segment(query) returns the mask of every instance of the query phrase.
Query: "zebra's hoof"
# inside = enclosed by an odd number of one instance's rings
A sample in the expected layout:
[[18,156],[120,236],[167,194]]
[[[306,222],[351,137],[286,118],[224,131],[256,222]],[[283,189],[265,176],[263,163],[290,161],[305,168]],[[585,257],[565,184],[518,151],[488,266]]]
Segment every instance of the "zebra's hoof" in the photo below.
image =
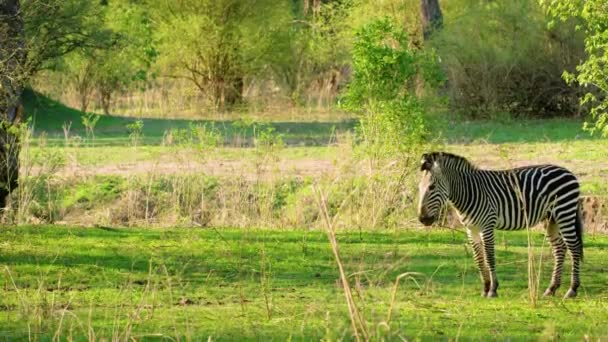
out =
[[496,291],[489,291],[486,296],[488,298],[494,298],[498,297],[498,295]]
[[568,298],[575,298],[577,296],[577,292],[574,290],[570,288],[567,292],[564,297],[565,299]]
[[481,297],[487,297],[488,293],[489,292],[483,291],[481,293]]
[[555,294],[555,290],[551,289],[547,289],[544,293],[543,296],[546,297],[554,296]]

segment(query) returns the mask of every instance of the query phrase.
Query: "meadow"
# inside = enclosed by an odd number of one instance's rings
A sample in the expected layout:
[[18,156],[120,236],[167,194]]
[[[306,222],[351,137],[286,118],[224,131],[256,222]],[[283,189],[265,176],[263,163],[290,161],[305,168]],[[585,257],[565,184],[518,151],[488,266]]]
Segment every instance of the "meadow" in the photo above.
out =
[[[7,340],[125,340],[154,338],[166,340],[353,340],[342,286],[326,235],[321,231],[249,229],[168,229],[162,230],[26,226],[3,229],[0,310],[0,338]],[[356,303],[365,322],[365,335],[374,340],[450,340],[523,339],[602,340],[608,338],[608,329],[605,323],[608,301],[605,275],[608,240],[604,235],[587,237],[582,287],[576,300],[561,300],[566,283],[555,298],[540,298],[534,305],[528,298],[526,270],[527,244],[525,232],[498,234],[497,259],[501,285],[499,298],[489,299],[479,297],[481,284],[462,232],[436,229],[423,231],[409,229],[378,232],[342,232],[338,234],[341,256]],[[550,253],[540,233],[535,233],[533,241],[542,272],[541,288],[546,286],[550,273]]]
[[[286,114],[277,113],[260,121],[261,117],[235,113],[223,120],[132,118],[116,116],[100,116],[94,127],[86,128],[81,112],[28,90],[25,103],[33,128],[31,136],[23,140],[26,147],[20,159],[25,181],[14,200],[21,204],[11,219],[21,223],[49,223],[112,226],[214,226],[284,228],[319,227],[318,212],[311,189],[313,185],[329,191],[332,211],[348,198],[346,211],[360,213],[356,216],[344,215],[340,227],[375,228],[394,226],[406,228],[412,224],[413,209],[412,200],[416,195],[416,168],[405,166],[396,159],[385,165],[372,165],[358,155],[356,137],[353,132],[356,122],[353,118],[318,117],[318,121],[289,121]],[[432,149],[445,150],[465,156],[481,167],[504,168],[532,164],[557,163],[571,169],[580,177],[584,195],[603,197],[608,189],[608,140],[592,136],[582,130],[581,121],[565,119],[534,120],[468,121],[456,118],[429,132],[432,143],[415,151],[413,155]]]
[[[155,119],[102,116],[92,131],[87,131],[79,112],[38,94],[28,93],[26,105],[34,129],[25,141],[21,164],[24,180],[13,198],[16,209],[5,216],[6,222],[19,226],[2,226],[0,242],[0,338],[39,340],[353,340],[343,283],[326,234],[327,224],[320,213],[327,211],[337,235],[340,256],[356,304],[364,322],[360,333],[372,340],[445,340],[526,339],[607,340],[608,294],[605,259],[608,243],[605,206],[594,213],[596,221],[586,227],[583,285],[576,300],[561,300],[568,283],[568,270],[557,298],[531,298],[528,288],[528,246],[526,232],[497,233],[497,261],[500,286],[498,299],[479,298],[481,284],[462,228],[448,222],[441,228],[422,229],[415,217],[417,169],[401,169],[398,162],[379,169],[358,158],[352,131],[356,123],[352,118],[288,121],[283,114],[260,123],[258,118],[214,120]],[[581,178],[584,195],[603,200],[608,186],[608,140],[589,136],[576,120],[555,120],[453,121],[424,149],[442,149],[466,156],[482,167],[500,168],[539,163],[556,163],[569,167]],[[539,288],[547,286],[552,265],[551,253],[541,230],[531,231]],[[319,205],[319,193],[326,194],[325,203]]]
[[[275,1],[198,0],[160,1],[2,0],[0,14],[0,340],[63,341],[322,340],[326,341],[459,340],[608,340],[608,248],[608,72],[606,0],[498,1],[458,0],[353,0]],[[552,257],[542,224],[517,232],[495,232],[499,298],[480,298],[481,284],[464,228],[449,207],[431,227],[423,227],[418,218],[420,168],[423,153],[442,150],[464,156],[480,168],[501,169],[548,162],[569,168],[580,180],[585,249],[578,298],[562,300],[569,283],[569,259],[556,297],[541,297],[551,275]],[[524,179],[521,198],[525,203],[529,183]]]

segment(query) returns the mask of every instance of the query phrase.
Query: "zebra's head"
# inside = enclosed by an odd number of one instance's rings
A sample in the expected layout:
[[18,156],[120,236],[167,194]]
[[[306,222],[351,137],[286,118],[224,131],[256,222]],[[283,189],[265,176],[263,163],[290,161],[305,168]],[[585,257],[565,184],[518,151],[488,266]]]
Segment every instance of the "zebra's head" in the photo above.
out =
[[442,153],[432,153],[430,154],[423,154],[421,162],[421,169],[422,177],[419,184],[419,199],[418,214],[420,222],[427,226],[431,225],[439,218],[441,210],[447,202],[449,198],[449,187],[442,172],[441,157]]

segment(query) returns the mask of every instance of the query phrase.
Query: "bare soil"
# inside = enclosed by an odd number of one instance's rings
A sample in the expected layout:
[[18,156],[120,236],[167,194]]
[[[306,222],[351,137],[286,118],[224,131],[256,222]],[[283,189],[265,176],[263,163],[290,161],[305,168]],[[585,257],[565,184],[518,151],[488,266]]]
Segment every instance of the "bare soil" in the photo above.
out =
[[[257,165],[253,162],[249,161],[225,160],[217,159],[203,162],[191,161],[146,161],[114,164],[101,166],[91,166],[71,165],[58,169],[58,175],[63,177],[105,175],[118,175],[123,176],[147,174],[157,174],[161,175],[201,173],[212,176],[225,177],[241,176],[247,179],[267,178],[276,175],[302,177],[310,176],[317,177],[335,174],[337,169],[332,161],[311,159],[285,160]],[[40,170],[33,168],[30,173],[35,174]]]
[[[299,159],[260,160],[255,158],[241,159],[208,158],[203,160],[190,157],[186,154],[163,153],[150,160],[112,163],[100,166],[82,165],[71,163],[58,170],[58,175],[64,177],[102,175],[119,175],[123,176],[147,174],[153,173],[162,175],[199,173],[219,177],[230,177],[239,176],[250,179],[266,178],[276,176],[315,177],[338,175],[340,171],[340,166],[345,162],[337,149],[335,156],[321,158],[307,157]],[[498,151],[498,145],[470,146],[450,146],[457,153],[468,156],[470,160],[480,167],[491,169],[502,169],[537,164],[556,164],[570,169],[584,182],[591,179],[608,179],[608,151],[606,158],[602,160],[574,159],[566,159],[562,157],[559,151],[539,151],[533,155],[535,159],[529,159],[529,151],[513,151],[508,158],[501,157]],[[29,174],[39,174],[41,170],[33,167]]]

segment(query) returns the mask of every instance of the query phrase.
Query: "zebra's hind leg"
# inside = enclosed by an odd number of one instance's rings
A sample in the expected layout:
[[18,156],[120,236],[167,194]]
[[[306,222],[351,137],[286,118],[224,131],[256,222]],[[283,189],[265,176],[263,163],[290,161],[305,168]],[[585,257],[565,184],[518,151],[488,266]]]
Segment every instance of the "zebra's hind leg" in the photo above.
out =
[[490,289],[491,284],[489,271],[486,265],[484,257],[483,247],[480,235],[478,230],[472,229],[467,228],[467,233],[469,242],[472,246],[473,250],[474,259],[480,272],[481,279],[484,287],[481,293],[481,297],[486,297]]
[[558,228],[556,224],[552,219],[547,224],[547,236],[549,240],[551,245],[554,258],[554,266],[550,285],[549,286],[544,293],[544,296],[551,296],[555,295],[556,290],[560,287],[564,261],[567,247],[562,238]]
[[566,216],[558,220],[558,224],[562,236],[567,248],[571,255],[572,264],[571,285],[564,297],[567,298],[572,298],[577,296],[577,291],[580,284],[580,266],[583,256],[582,225],[580,214],[581,213],[577,210],[574,220],[570,220],[570,215],[563,215]]
[[582,258],[582,244],[578,243],[578,239],[571,239],[564,237],[565,243],[571,255],[572,264],[571,285],[564,297],[567,298],[572,298],[577,296],[577,290],[580,285],[580,265]]

